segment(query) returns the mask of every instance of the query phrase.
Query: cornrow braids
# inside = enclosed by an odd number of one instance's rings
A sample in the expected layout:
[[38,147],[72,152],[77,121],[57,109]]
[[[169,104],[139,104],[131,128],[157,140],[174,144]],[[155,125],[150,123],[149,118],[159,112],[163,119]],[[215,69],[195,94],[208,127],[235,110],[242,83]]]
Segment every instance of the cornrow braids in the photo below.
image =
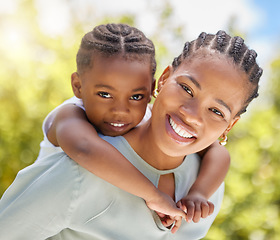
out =
[[197,56],[196,54],[202,49],[209,51],[209,54],[215,52],[223,55],[227,57],[232,60],[233,64],[246,73],[250,82],[253,86],[248,98],[246,102],[245,100],[244,106],[237,115],[239,115],[245,112],[247,107],[252,100],[258,96],[259,80],[263,72],[262,68],[260,68],[256,61],[257,53],[253,50],[249,49],[242,38],[238,36],[232,37],[224,31],[220,30],[215,34],[207,34],[204,32],[201,33],[197,39],[190,42],[186,42],[184,46],[183,51],[178,57],[175,57],[172,63],[174,70],[185,60]]
[[149,60],[151,64],[151,73],[153,78],[156,71],[155,50],[154,45],[151,40],[146,37],[143,32],[142,32],[136,28],[129,26],[125,24],[108,24],[104,25],[100,25],[96,27],[91,31],[84,35],[81,42],[76,58],[77,70],[81,73],[87,69],[92,67],[93,63],[93,58],[96,53],[100,54],[106,57],[114,56],[127,57],[141,61],[145,61]]

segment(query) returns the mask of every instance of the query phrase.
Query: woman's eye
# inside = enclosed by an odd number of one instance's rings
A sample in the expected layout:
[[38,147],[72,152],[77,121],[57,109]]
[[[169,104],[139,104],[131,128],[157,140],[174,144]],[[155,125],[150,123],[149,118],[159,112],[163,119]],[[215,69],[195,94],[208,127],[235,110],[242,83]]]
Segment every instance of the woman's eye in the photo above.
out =
[[181,86],[189,95],[193,96],[192,90],[190,88],[183,84],[181,84]]
[[103,98],[111,98],[111,95],[109,93],[105,92],[98,92],[98,95]]
[[218,110],[213,108],[210,109],[210,110],[217,115],[221,117],[224,117],[222,113]]
[[144,95],[142,94],[134,94],[136,95],[132,95],[130,99],[133,100],[139,101],[140,100],[144,98]]

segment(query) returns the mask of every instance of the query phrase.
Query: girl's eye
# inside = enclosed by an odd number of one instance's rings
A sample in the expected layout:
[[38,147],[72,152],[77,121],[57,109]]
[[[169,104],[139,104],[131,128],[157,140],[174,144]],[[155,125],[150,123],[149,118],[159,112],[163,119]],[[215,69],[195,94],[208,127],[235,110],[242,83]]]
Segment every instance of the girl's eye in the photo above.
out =
[[222,113],[218,110],[217,109],[211,108],[210,111],[211,111],[215,114],[221,117],[224,117]]
[[193,94],[191,89],[185,85],[183,84],[181,84],[181,86],[187,93],[193,97]]
[[109,93],[105,92],[98,92],[98,95],[103,98],[111,98],[111,95]]
[[140,100],[144,98],[144,95],[142,94],[134,94],[136,95],[132,95],[130,99],[133,100],[139,101]]

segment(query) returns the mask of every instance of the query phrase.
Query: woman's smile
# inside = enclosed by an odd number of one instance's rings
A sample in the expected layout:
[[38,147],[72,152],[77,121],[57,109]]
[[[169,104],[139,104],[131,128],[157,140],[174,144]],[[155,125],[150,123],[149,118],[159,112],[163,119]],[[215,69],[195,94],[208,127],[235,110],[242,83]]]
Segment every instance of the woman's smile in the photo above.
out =
[[173,139],[178,143],[182,144],[191,143],[196,140],[196,133],[187,125],[177,118],[176,117],[172,117],[169,115],[167,115],[166,119],[167,124],[166,125],[166,130],[169,136]]

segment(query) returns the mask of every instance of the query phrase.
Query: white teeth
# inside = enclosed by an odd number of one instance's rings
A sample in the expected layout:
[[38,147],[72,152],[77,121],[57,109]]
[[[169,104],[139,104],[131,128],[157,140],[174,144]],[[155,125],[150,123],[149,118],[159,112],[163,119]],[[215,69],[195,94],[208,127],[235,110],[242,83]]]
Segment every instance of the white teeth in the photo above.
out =
[[171,118],[170,116],[169,121],[169,122],[173,130],[180,136],[185,138],[189,138],[193,137],[192,135],[187,132],[181,127],[176,124]]
[[115,127],[122,127],[126,124],[118,123],[111,123],[109,124]]

